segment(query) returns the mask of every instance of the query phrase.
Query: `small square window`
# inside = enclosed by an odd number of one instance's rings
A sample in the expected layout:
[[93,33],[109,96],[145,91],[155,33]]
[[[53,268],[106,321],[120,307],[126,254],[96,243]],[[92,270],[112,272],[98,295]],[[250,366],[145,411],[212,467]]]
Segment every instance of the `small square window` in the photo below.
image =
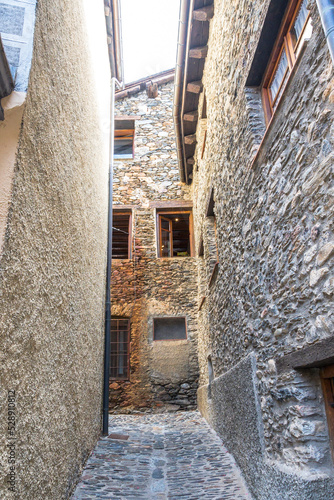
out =
[[111,347],[110,370],[110,377],[116,379],[129,379],[130,354],[130,320],[126,318],[111,318]]
[[113,212],[112,251],[112,259],[131,259],[131,211],[119,211],[114,209]]
[[192,244],[192,233],[191,229],[192,225],[192,213],[189,211],[159,211],[157,214],[158,240],[158,257],[188,257],[193,255]]
[[186,323],[186,319],[183,317],[168,317],[163,318],[154,318],[153,323],[154,327],[153,340],[178,340],[187,339]]

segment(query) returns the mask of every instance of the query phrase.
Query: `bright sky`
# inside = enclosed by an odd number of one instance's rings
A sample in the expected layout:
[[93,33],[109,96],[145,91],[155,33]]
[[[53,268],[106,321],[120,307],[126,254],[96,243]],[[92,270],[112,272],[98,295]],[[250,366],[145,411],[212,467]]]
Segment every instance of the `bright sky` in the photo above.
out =
[[121,0],[121,8],[125,83],[129,83],[162,71],[175,68],[180,0]]

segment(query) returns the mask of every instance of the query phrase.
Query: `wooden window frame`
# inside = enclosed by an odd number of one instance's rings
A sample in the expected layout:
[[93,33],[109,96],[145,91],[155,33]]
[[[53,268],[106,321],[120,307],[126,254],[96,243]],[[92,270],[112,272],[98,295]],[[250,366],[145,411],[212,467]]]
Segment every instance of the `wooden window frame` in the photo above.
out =
[[334,462],[334,364],[325,367],[320,370],[320,374],[321,382],[323,393],[326,412],[330,442],[331,447],[332,458]]
[[[114,224],[114,216],[117,215],[129,215],[128,232],[128,255],[127,259],[130,260],[132,257],[132,211],[130,210],[125,210],[113,209],[113,226]],[[127,260],[125,259],[117,258],[112,256],[112,260]]]
[[[157,210],[156,214],[157,234],[157,243],[158,257],[161,258],[171,259],[180,258],[193,257],[194,255],[193,227],[193,220],[192,209],[187,209],[178,208],[174,209],[161,209]],[[189,214],[189,233],[190,251],[190,255],[185,257],[178,256],[174,256],[166,257],[161,255],[162,251],[161,247],[162,243],[162,237],[161,218],[163,218],[164,214],[170,214],[174,215],[183,214]],[[171,254],[173,253],[173,237],[171,237]],[[171,231],[171,235],[173,231],[171,228],[170,233]],[[169,218],[168,221],[172,222]]]
[[[153,341],[156,342],[168,342],[183,341],[188,340],[188,335],[187,320],[186,316],[157,316],[153,318]],[[186,334],[185,338],[179,339],[175,338],[169,339],[155,339],[155,320],[159,320],[160,319],[184,319],[185,327],[185,334]]]
[[[292,70],[296,63],[298,58],[297,52],[300,51],[300,42],[310,19],[310,13],[309,11],[299,38],[294,48],[292,42],[291,31],[303,0],[292,0],[288,5],[282,21],[281,26],[268,63],[267,68],[264,74],[263,81],[261,85],[261,90],[263,106],[267,128],[275,112],[278,104],[284,92],[280,95],[282,85],[286,86],[292,74]],[[271,101],[270,90],[270,86],[273,80],[283,50],[285,50],[287,57],[288,66],[287,68],[290,72],[284,84],[284,78],[277,92],[273,104]],[[277,106],[273,108],[274,103]]]
[[[126,365],[127,369],[126,375],[125,377],[119,376],[112,376],[111,374],[113,368],[118,370],[118,362],[114,368],[112,365],[112,356],[116,351],[116,356],[117,362],[119,359],[119,350],[113,351],[111,345],[110,358],[110,367],[109,378],[112,380],[123,380],[125,381],[130,379],[130,365],[131,343],[131,329],[130,318],[124,317],[111,317],[111,321],[117,321],[117,323],[120,321],[128,321],[128,326],[127,330],[119,330],[119,324],[117,325],[117,329],[111,331],[117,331],[117,339],[119,339],[119,331],[127,331],[127,342],[126,340],[127,348],[127,361]],[[119,346],[119,340],[116,341],[117,347]],[[113,342],[110,343],[113,344]]]

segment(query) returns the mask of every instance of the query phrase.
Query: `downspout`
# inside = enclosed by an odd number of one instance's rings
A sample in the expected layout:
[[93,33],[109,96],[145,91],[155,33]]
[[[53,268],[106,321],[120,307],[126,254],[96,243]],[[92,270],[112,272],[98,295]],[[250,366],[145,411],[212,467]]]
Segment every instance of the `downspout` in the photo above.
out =
[[322,24],[324,30],[333,64],[334,62],[334,0],[316,0],[321,20]]
[[110,354],[111,350],[110,346],[111,338],[110,330],[111,322],[111,269],[112,247],[112,226],[113,216],[112,211],[113,189],[113,173],[114,139],[114,122],[115,90],[115,78],[111,77],[111,91],[110,114],[110,132],[109,155],[108,195],[108,225],[107,248],[106,290],[105,315],[105,344],[104,367],[104,379],[103,402],[103,427],[102,431],[103,435],[108,435],[109,406],[109,384],[110,362]]
[[183,88],[183,74],[186,52],[189,10],[190,0],[181,0],[179,21],[179,25],[177,49],[177,56],[175,73],[173,114],[175,131],[177,152],[180,176],[182,182],[185,182],[185,168],[183,160],[182,132],[180,114],[180,100]]
[[[109,413],[109,379],[110,367],[111,317],[111,276],[112,254],[112,228],[113,216],[112,212],[113,190],[113,176],[114,154],[114,140],[115,122],[114,118],[115,112],[115,92],[116,84],[120,89],[124,89],[123,74],[123,61],[121,40],[117,39],[115,43],[115,70],[111,69],[111,86],[110,109],[110,129],[109,152],[108,200],[108,225],[107,248],[106,288],[105,307],[105,334],[104,367],[103,404],[102,435],[108,435]],[[120,15],[119,17],[120,7],[119,0],[113,0],[113,18],[114,22],[120,23]],[[121,26],[119,25],[117,29],[117,37],[121,37]],[[118,81],[114,73],[118,76],[120,76],[121,82]]]

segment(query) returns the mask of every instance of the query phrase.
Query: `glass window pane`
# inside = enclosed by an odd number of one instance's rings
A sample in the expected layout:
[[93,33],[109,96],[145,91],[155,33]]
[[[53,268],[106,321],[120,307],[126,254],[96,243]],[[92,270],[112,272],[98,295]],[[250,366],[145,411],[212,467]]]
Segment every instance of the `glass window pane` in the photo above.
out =
[[300,6],[296,17],[290,32],[293,44],[294,48],[295,47],[303,30],[309,11],[307,9],[307,1],[309,0],[303,0],[303,1]]
[[274,108],[275,100],[281,95],[290,72],[289,72],[287,55],[284,46],[271,83],[269,87],[271,102]]
[[115,138],[114,145],[114,156],[116,159],[119,158],[132,158],[133,156],[133,139]]
[[160,216],[161,241],[160,250],[160,257],[183,257],[191,255],[190,240],[190,214],[185,212],[177,212],[173,213],[165,213]]
[[129,374],[128,372],[129,352],[129,327],[130,323],[128,319],[111,319],[111,342],[110,349],[111,347],[110,368],[110,376],[113,378],[127,379]]
[[183,257],[190,256],[190,244],[189,221],[189,214],[180,213],[173,215],[173,256],[178,257]]
[[170,232],[165,230],[162,230],[161,233],[161,257],[170,257],[171,250],[170,239]]
[[114,210],[113,217],[113,222],[112,245],[112,259],[129,259],[129,244],[130,222],[130,214],[118,213]]

